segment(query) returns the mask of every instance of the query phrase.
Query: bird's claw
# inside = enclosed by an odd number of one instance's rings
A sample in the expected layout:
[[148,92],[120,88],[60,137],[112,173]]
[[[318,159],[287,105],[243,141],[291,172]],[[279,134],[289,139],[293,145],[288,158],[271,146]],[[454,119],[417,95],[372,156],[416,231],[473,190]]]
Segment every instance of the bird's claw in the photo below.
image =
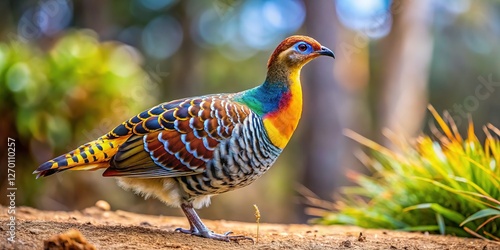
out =
[[179,232],[187,234],[194,234],[198,232],[196,231],[195,231],[192,229],[185,229],[178,227],[180,228],[177,228],[173,231],[175,232]]
[[238,242],[242,240],[250,240],[253,244],[255,243],[253,239],[253,238],[242,235],[229,236],[234,232],[230,231],[229,231],[223,234],[217,234],[211,231],[207,231],[201,232],[195,229],[189,229],[177,228],[176,227],[175,232],[179,232],[187,234],[195,235],[195,236],[207,238],[212,239],[229,242],[232,241]]

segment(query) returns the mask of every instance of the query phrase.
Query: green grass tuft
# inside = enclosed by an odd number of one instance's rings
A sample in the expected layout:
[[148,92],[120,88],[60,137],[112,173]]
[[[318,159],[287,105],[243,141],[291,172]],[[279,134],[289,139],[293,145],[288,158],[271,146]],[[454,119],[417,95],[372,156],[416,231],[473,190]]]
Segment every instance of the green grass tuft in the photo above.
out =
[[[394,150],[387,149],[351,131],[346,132],[348,136],[372,149],[371,157],[363,157],[365,164],[374,173],[369,176],[351,172],[347,175],[358,185],[353,187],[345,187],[332,207],[311,208],[312,213],[323,216],[314,222],[324,224],[342,224],[355,225],[367,228],[382,228],[412,231],[426,231],[436,233],[470,237],[471,236],[500,241],[500,151],[499,130],[490,124],[484,128],[486,138],[483,144],[475,137],[473,122],[469,123],[467,138],[463,139],[459,133],[452,119],[447,119],[450,125],[431,107],[429,108],[441,129],[433,128],[435,137],[422,136],[412,143],[398,139]],[[450,116],[445,114],[446,119]]]

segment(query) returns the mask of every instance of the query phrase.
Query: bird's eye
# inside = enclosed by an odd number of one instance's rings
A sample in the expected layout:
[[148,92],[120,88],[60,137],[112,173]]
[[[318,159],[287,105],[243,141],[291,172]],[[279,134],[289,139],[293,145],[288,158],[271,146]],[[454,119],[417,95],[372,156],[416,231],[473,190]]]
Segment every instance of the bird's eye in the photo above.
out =
[[303,43],[298,45],[298,49],[302,52],[306,51],[307,49],[307,45]]

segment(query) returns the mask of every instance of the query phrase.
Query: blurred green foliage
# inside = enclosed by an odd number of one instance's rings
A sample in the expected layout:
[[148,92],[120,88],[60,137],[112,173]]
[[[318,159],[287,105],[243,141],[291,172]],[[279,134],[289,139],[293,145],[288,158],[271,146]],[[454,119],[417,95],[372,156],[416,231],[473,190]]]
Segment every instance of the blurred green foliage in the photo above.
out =
[[394,136],[396,149],[390,150],[356,134],[350,133],[352,138],[371,148],[373,152],[372,157],[364,159],[366,164],[372,171],[373,175],[364,175],[351,172],[350,177],[358,186],[345,188],[334,206],[334,212],[326,212],[317,222],[324,224],[344,224],[355,225],[367,228],[379,228],[398,229],[410,231],[426,231],[463,236],[475,236],[500,241],[500,148],[500,131],[491,125],[484,128],[487,138],[482,145],[474,133],[474,126],[470,122],[468,136],[463,140],[451,118],[449,126],[432,107],[432,112],[443,132],[433,129],[437,137],[437,141],[428,136],[421,137],[413,145]]
[[0,44],[0,108],[3,118],[0,122],[1,129],[9,133],[4,135],[17,139],[16,152],[18,156],[17,173],[17,184],[25,190],[18,197],[19,204],[31,205],[36,202],[36,196],[41,184],[40,182],[33,182],[34,178],[31,174],[38,164],[56,155],[67,151],[81,143],[97,138],[125,119],[131,114],[136,113],[155,102],[154,93],[146,90],[155,84],[146,72],[141,69],[141,58],[139,53],[129,46],[115,42],[100,42],[95,32],[88,30],[69,31],[54,42],[50,49],[46,51],[35,45],[18,40],[13,40]]
[[127,110],[139,110],[138,103],[131,92],[134,85],[143,83],[147,78],[147,74],[140,69],[138,54],[129,47],[113,42],[100,43],[95,33],[88,30],[82,31],[72,31],[60,38],[48,52],[44,52],[35,46],[18,41],[11,41],[7,43],[0,44],[0,109],[3,114],[7,114],[8,121],[2,121],[15,125],[15,133],[23,140],[34,139],[40,141],[46,141],[56,149],[61,149],[74,139],[73,137],[86,128],[92,127],[102,119],[111,115],[115,116]]

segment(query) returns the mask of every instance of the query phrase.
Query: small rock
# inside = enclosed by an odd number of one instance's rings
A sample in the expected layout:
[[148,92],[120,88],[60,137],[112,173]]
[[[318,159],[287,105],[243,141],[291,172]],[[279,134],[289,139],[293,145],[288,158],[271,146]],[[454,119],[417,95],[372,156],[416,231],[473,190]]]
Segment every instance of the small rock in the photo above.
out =
[[139,224],[142,226],[152,226],[149,222],[145,221],[144,221]]
[[304,236],[300,234],[296,233],[294,233],[294,236],[301,238],[304,238]]
[[391,244],[390,249],[398,249],[398,248],[392,245]]
[[349,248],[352,247],[352,242],[350,240],[346,240],[346,241],[341,242],[341,246]]
[[107,202],[103,200],[98,200],[95,204],[95,206],[99,208],[104,211],[110,211],[111,209],[110,204]]
[[44,240],[44,245],[43,249],[71,249],[92,250],[97,250],[92,244],[88,243],[81,233],[75,229],[70,229],[69,231],[53,236],[47,240]]
[[360,232],[358,237],[358,241],[361,242],[365,242],[366,240],[366,236],[364,236],[362,232]]

